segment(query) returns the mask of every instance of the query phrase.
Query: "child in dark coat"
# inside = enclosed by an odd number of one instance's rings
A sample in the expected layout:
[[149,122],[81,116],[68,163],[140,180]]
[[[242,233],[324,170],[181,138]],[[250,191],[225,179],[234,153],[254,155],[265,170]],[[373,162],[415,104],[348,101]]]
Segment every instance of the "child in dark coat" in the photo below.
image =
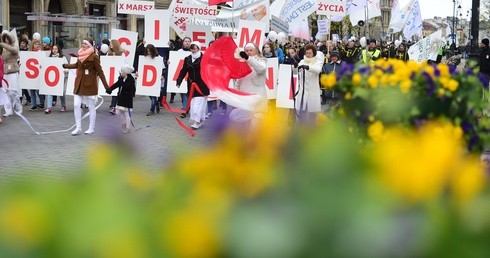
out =
[[131,74],[134,70],[134,68],[128,65],[124,65],[121,69],[121,75],[116,83],[115,83],[106,91],[109,95],[115,89],[119,88],[118,97],[117,95],[116,114],[121,117],[122,123],[122,133],[126,134],[130,132],[131,124],[131,114],[133,106],[133,97],[134,99],[136,89],[135,84],[135,80]]

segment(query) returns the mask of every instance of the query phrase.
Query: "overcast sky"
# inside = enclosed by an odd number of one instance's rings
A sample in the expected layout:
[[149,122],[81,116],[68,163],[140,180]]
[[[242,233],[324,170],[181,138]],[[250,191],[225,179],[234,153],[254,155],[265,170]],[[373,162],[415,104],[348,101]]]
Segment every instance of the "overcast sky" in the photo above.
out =
[[[423,19],[433,18],[435,16],[445,17],[449,16],[453,16],[453,0],[419,0],[421,10],[421,14]],[[456,10],[459,4],[461,6],[462,18],[467,18],[467,11],[471,9],[471,0],[456,0]],[[471,18],[471,13],[470,15],[468,18]]]

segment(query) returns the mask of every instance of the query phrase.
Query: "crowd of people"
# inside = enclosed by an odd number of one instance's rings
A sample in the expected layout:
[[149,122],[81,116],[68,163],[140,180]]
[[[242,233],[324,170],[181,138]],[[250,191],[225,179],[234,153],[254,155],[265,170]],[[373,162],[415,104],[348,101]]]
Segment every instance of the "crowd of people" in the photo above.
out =
[[[121,117],[123,134],[130,132],[131,115],[135,93],[135,79],[138,75],[138,57],[154,58],[163,54],[164,66],[160,83],[160,97],[150,96],[150,107],[147,117],[159,112],[167,95],[166,84],[168,60],[168,51],[185,51],[190,53],[185,59],[176,82],[178,88],[186,77],[188,93],[180,93],[180,99],[182,104],[180,117],[185,118],[189,115],[192,130],[201,128],[205,120],[210,118],[218,107],[222,115],[227,114],[227,103],[207,100],[210,90],[200,76],[200,67],[203,54],[200,42],[193,42],[188,36],[181,39],[171,40],[168,47],[162,51],[151,44],[147,44],[143,39],[138,41],[133,67],[126,65],[121,69],[119,80],[113,85],[108,85],[100,64],[100,55],[121,56],[125,52],[117,40],[103,40],[98,45],[90,38],[85,38],[77,54],[78,59],[76,63],[63,65],[66,74],[69,69],[78,69],[74,87],[74,104],[73,108],[76,125],[73,135],[82,134],[81,115],[83,107],[88,107],[90,116],[90,124],[85,134],[95,133],[96,112],[95,107],[98,93],[97,78],[101,79],[103,86],[109,94],[118,89],[117,96],[112,96],[108,112]],[[319,80],[322,74],[338,73],[345,64],[354,64],[359,62],[372,65],[376,60],[393,58],[408,61],[410,57],[408,51],[410,43],[397,41],[391,42],[381,42],[374,39],[363,42],[354,37],[338,42],[329,41],[305,42],[296,41],[283,44],[272,41],[267,42],[260,48],[252,43],[246,44],[239,57],[250,66],[253,72],[244,78],[236,80],[236,89],[260,96],[261,101],[254,112],[236,109],[230,113],[230,118],[248,122],[253,125],[267,109],[267,99],[265,86],[267,58],[278,58],[279,63],[292,65],[299,82],[294,105],[298,119],[310,123],[314,122],[317,114],[322,111],[321,106],[339,98],[334,91],[321,90]],[[14,33],[3,31],[1,38],[0,49],[3,58],[5,78],[9,86],[0,99],[0,103],[5,109],[4,118],[13,115],[13,111],[22,112],[22,106],[30,106],[30,111],[45,109],[44,114],[51,114],[56,105],[57,97],[40,95],[38,90],[27,90],[18,85],[19,69],[19,51],[49,51],[49,58],[64,58],[62,40],[58,37],[52,40],[48,37],[42,37],[36,32],[30,40],[25,33],[19,37]],[[481,44],[481,54],[482,73],[488,75],[490,67],[488,39],[484,39]],[[444,60],[450,65],[458,65],[461,58],[456,50]],[[67,112],[65,92],[60,97],[61,112]],[[438,54],[442,57],[430,62],[440,63],[445,52],[443,48]],[[174,102],[176,94],[170,93],[169,104]],[[193,92],[191,100],[188,102],[189,92]]]

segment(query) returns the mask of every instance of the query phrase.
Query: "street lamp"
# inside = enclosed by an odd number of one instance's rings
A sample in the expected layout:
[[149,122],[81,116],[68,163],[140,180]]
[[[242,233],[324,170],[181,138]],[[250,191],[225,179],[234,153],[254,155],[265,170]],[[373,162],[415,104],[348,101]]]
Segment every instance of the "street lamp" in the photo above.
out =
[[453,8],[452,25],[452,36],[451,34],[452,40],[452,45],[454,44],[455,46],[455,24],[456,8],[456,0],[453,0]]

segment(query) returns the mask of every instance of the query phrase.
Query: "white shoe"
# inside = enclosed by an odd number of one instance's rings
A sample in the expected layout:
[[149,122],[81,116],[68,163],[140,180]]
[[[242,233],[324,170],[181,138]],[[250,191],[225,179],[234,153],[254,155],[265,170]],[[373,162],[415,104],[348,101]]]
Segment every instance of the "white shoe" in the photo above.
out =
[[3,117],[10,117],[12,115],[10,114],[5,114],[7,113],[3,114]]
[[96,131],[93,129],[91,129],[89,128],[86,132],[85,130],[85,134],[92,134]]
[[77,135],[78,135],[82,133],[82,129],[80,128],[76,128],[75,130],[70,133],[74,136]]
[[206,114],[205,118],[207,119],[211,118],[213,114],[210,112]]
[[198,129],[203,125],[199,123],[195,123],[191,125],[191,128],[196,130],[197,129]]

